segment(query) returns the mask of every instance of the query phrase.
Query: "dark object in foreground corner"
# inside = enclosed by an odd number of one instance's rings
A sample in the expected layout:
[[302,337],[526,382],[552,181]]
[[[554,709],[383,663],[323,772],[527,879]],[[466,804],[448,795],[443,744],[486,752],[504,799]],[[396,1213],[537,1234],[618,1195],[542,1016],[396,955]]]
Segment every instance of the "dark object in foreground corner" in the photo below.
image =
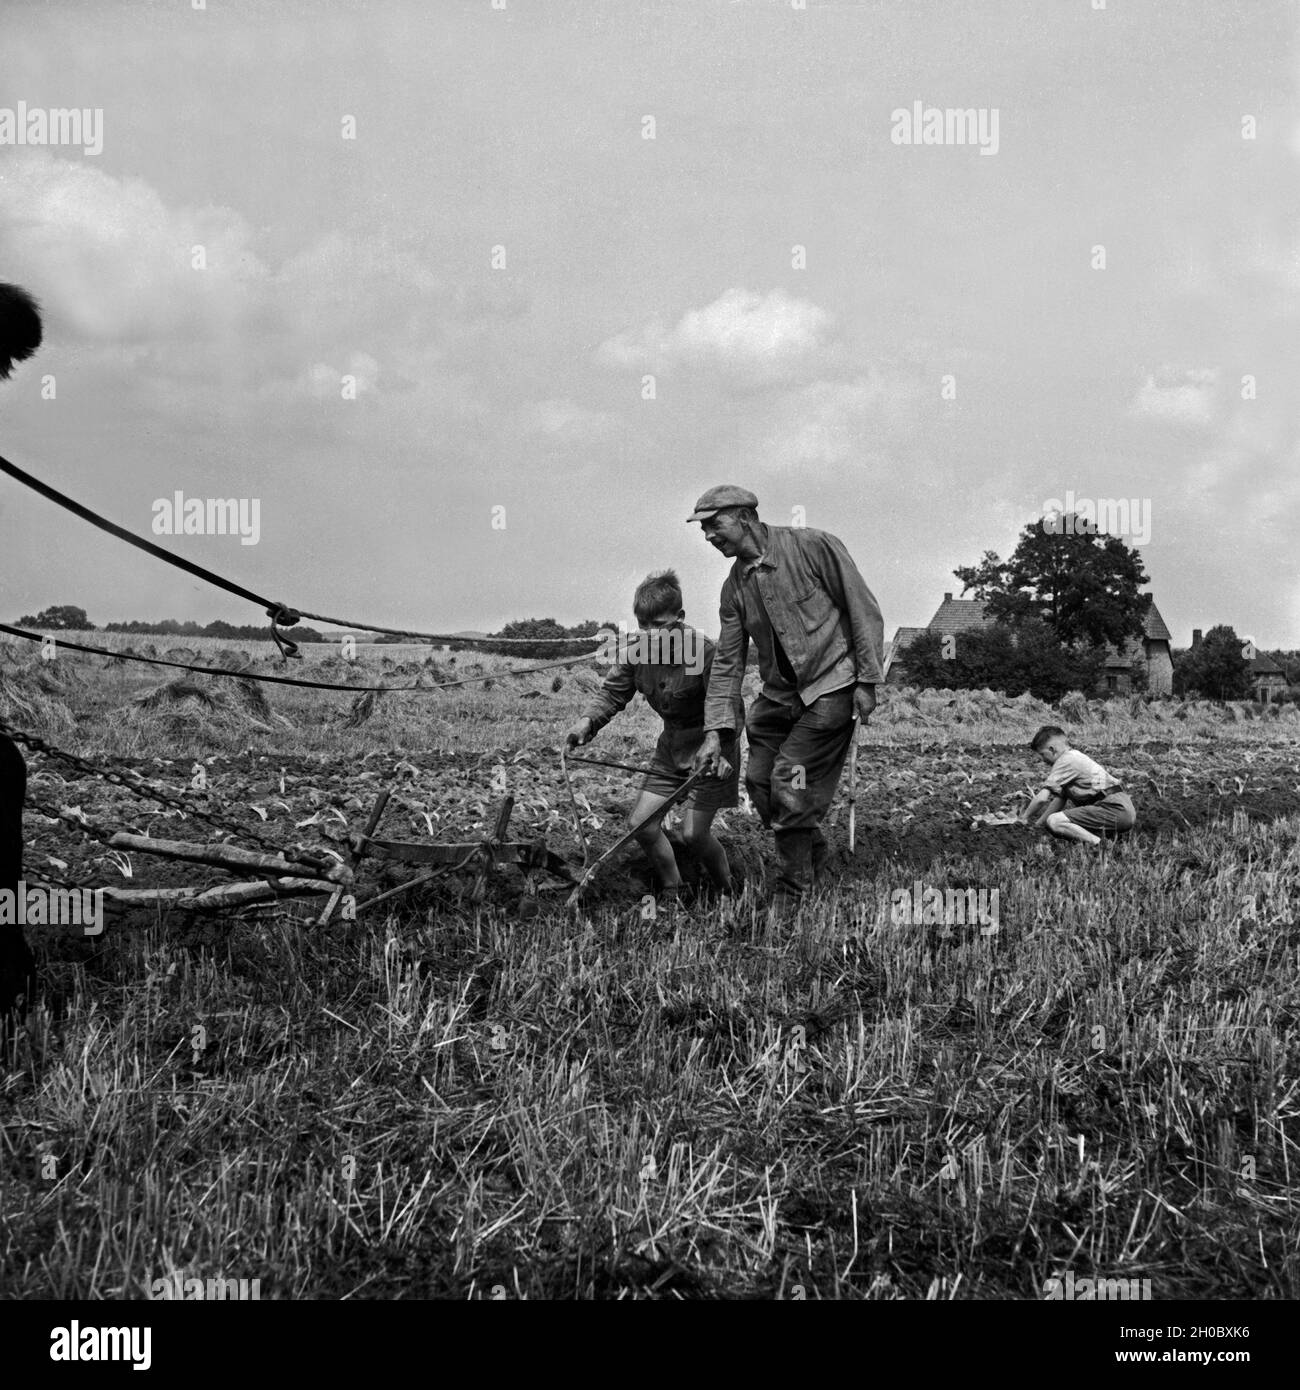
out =
[[[26,790],[26,764],[15,743],[0,734],[0,890],[7,889],[16,894],[22,874],[22,813]],[[19,924],[0,924],[0,1046],[8,1042],[21,1008],[29,1007],[36,988],[35,963]],[[12,284],[0,283],[0,381],[8,378],[15,363],[28,359],[42,343],[42,328],[38,304],[28,292]]]
[[42,343],[42,329],[39,308],[32,296],[20,287],[0,282],[0,381],[8,378],[15,363],[27,360]]
[[[0,734],[0,890],[8,890],[16,895],[22,875],[22,812],[26,789],[26,764],[19,749],[7,736]],[[8,1042],[22,1010],[29,1006],[35,992],[35,962],[19,924],[0,924],[0,1047]]]

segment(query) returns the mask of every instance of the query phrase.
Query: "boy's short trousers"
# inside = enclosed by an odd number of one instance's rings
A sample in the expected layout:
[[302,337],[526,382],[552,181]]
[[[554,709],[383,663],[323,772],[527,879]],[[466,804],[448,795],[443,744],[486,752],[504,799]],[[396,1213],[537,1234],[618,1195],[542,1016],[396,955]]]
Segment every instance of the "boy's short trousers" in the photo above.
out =
[[[692,761],[704,738],[703,727],[664,729],[656,744],[649,771],[640,790],[661,796],[670,796],[690,774]],[[719,779],[703,778],[677,807],[684,810],[718,810],[738,806],[739,758],[735,743],[724,740],[723,754],[733,765],[727,777]]]
[[1135,823],[1136,813],[1131,799],[1125,791],[1113,790],[1100,801],[1090,804],[1063,808],[1064,816],[1073,823],[1095,834],[1116,833],[1131,829]]

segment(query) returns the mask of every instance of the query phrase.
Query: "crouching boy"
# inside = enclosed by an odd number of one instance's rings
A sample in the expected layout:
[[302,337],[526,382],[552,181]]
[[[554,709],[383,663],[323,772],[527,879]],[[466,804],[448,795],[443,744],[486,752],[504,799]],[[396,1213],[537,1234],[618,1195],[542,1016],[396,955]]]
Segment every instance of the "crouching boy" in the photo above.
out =
[[1101,835],[1116,834],[1130,830],[1135,823],[1136,813],[1133,803],[1120,782],[1089,756],[1072,748],[1063,730],[1056,726],[1043,726],[1034,735],[1029,747],[1050,769],[1042,788],[1021,812],[1020,819],[1031,826],[1043,820],[1051,834],[1097,846]]
[[[715,649],[714,643],[685,623],[681,589],[675,572],[668,570],[648,576],[635,590],[634,611],[641,634],[628,642],[627,660],[618,660],[581,718],[567,731],[568,746],[585,744],[639,692],[663,720],[663,727],[628,826],[647,820],[637,837],[655,872],[663,896],[671,902],[680,893],[681,879],[671,844],[663,830],[662,817],[653,814],[689,776],[693,759],[704,739],[704,706]],[[727,854],[711,830],[716,811],[738,805],[738,755],[733,744],[725,749],[719,776],[697,782],[683,803],[682,839],[703,866],[715,890],[724,895],[733,891]],[[737,728],[743,727],[743,703],[737,698]]]

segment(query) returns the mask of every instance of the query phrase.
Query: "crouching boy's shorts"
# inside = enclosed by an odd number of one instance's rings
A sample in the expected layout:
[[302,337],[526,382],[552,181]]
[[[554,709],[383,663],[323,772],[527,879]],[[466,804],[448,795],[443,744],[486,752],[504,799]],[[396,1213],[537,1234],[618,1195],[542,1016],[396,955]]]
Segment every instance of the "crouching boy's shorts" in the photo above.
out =
[[1116,789],[1108,793],[1102,800],[1089,804],[1063,808],[1064,816],[1073,823],[1095,834],[1117,833],[1131,829],[1135,823],[1136,813],[1132,800],[1126,792]]
[[[656,744],[649,771],[640,790],[661,796],[671,796],[690,774],[692,761],[704,740],[704,728],[698,726],[686,728],[665,728]],[[731,771],[725,778],[715,779],[706,777],[697,783],[677,807],[683,810],[717,810],[738,806],[739,756],[735,740],[723,737],[722,754],[732,765]]]

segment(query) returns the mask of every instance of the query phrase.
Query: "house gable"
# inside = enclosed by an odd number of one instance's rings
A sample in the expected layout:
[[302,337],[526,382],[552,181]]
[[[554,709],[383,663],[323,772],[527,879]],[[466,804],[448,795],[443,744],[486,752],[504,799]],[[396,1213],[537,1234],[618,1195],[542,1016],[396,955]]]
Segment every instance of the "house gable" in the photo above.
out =
[[993,619],[988,615],[985,603],[981,600],[954,599],[951,593],[945,593],[943,601],[928,625],[928,631],[939,633],[946,636],[993,626]]

